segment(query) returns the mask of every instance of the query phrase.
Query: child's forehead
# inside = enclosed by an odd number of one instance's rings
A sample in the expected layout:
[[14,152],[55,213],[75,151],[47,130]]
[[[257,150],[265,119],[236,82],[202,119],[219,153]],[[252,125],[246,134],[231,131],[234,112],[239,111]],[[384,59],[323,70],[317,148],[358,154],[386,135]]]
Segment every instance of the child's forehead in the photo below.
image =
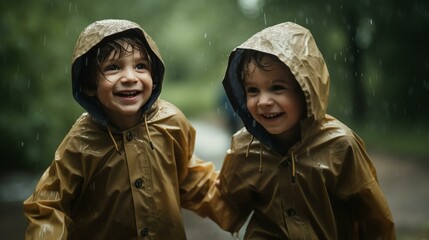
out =
[[295,84],[299,85],[294,76],[291,72],[289,68],[282,62],[280,60],[276,61],[271,60],[270,62],[261,62],[265,65],[263,67],[259,66],[256,62],[252,60],[247,64],[243,79],[245,83],[254,82],[264,82],[273,84],[280,83]]
[[133,55],[136,57],[142,58],[143,59],[147,59],[148,57],[146,52],[142,47],[134,45],[128,42],[122,40],[117,42],[121,46],[119,47],[112,47],[109,53],[107,60],[110,60],[119,59],[123,57]]

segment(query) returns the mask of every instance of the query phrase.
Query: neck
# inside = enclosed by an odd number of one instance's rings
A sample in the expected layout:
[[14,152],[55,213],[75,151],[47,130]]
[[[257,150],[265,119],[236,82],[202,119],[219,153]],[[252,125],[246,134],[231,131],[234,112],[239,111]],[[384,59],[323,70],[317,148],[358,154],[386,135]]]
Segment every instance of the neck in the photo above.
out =
[[139,123],[141,119],[141,115],[132,115],[128,116],[120,116],[122,117],[114,116],[108,116],[110,124],[121,131],[129,129],[135,126]]
[[283,133],[275,135],[273,135],[276,142],[285,147],[288,149],[292,147],[295,143],[301,139],[301,125],[299,124],[293,128]]

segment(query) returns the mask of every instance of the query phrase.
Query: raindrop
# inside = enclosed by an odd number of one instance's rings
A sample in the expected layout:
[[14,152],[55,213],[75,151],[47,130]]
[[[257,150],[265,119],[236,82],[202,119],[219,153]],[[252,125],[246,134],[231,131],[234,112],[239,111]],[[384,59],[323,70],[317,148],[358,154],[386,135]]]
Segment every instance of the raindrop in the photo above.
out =
[[329,4],[327,4],[326,7],[326,11],[327,13],[331,13],[332,11],[332,6]]
[[423,85],[425,89],[429,89],[429,82],[427,81],[423,81]]
[[207,33],[205,33],[204,36],[204,38],[207,38]]
[[43,239],[45,236],[46,233],[48,236],[53,234],[53,226],[50,224],[42,224],[41,227],[41,232],[40,230],[39,235],[40,239]]
[[94,182],[90,185],[90,189],[93,191],[95,191],[95,182]]
[[239,4],[242,11],[247,17],[251,18],[255,18],[260,14],[260,10],[262,10],[263,6],[266,3],[262,0],[238,0]]
[[239,240],[239,232],[234,232],[236,233],[232,233],[231,236],[233,240]]
[[24,142],[21,142],[21,147],[24,147]]
[[36,141],[40,140],[39,139],[39,133],[37,133],[36,136]]
[[17,64],[17,67],[14,77],[16,80],[18,78],[18,74],[20,70],[20,66],[21,65]]

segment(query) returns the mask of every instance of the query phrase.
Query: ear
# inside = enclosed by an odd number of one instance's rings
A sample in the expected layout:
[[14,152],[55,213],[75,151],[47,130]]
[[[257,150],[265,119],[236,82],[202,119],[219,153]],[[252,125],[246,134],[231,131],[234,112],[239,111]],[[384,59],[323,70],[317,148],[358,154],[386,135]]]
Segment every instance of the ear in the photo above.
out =
[[94,90],[84,89],[83,91],[85,95],[88,95],[86,96],[92,97],[96,95],[96,90]]

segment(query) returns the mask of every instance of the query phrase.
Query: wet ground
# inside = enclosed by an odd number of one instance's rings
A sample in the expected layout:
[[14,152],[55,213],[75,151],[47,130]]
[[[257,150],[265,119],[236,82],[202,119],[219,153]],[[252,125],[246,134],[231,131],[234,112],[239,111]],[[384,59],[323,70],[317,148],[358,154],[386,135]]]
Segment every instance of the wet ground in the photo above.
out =
[[[397,229],[398,239],[411,240],[420,240],[429,239],[429,157],[399,156],[386,153],[369,152],[377,168],[380,184],[390,205]],[[0,240],[9,240],[22,239],[26,226],[26,221],[22,213],[22,202],[31,192],[40,176],[34,174],[21,172],[7,172],[1,171],[0,180]],[[208,124],[194,120],[194,125],[197,130],[196,152],[201,158],[214,162],[218,169],[221,165],[224,153],[228,147],[230,139],[226,132],[212,124]],[[183,213],[187,230],[188,240],[218,240],[233,239],[231,235],[221,230],[208,219],[203,219],[184,209]]]

